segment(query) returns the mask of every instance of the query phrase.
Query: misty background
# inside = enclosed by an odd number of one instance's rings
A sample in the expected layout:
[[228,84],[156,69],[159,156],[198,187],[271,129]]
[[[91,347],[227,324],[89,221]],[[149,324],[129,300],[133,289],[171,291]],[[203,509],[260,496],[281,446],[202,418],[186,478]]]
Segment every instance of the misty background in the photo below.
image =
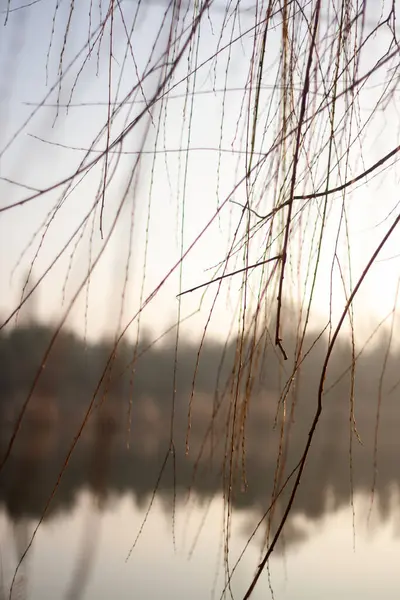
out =
[[[232,462],[227,458],[232,432],[232,406],[236,395],[232,385],[237,339],[227,344],[205,341],[198,359],[199,343],[181,339],[177,357],[173,428],[174,458],[170,447],[175,355],[173,333],[156,343],[144,334],[138,344],[122,342],[113,360],[113,339],[91,344],[71,332],[61,331],[30,400],[12,451],[1,473],[0,502],[12,520],[40,517],[90,402],[96,394],[94,406],[45,518],[50,519],[56,514],[72,510],[80,491],[89,490],[106,506],[107,498],[129,494],[141,508],[150,500],[160,476],[157,492],[169,512],[175,499],[178,504],[187,501],[189,493],[201,503],[226,491],[232,471],[233,492],[231,500],[235,509],[251,511],[258,519],[269,506],[277,482],[282,484],[301,456],[315,410],[319,378],[328,338],[324,334],[315,345],[315,332],[305,342],[305,351],[312,346],[293,393],[279,403],[280,392],[290,372],[290,364],[283,364],[271,346],[259,347],[257,361],[253,357],[251,402],[246,401],[247,376],[243,375],[238,397],[238,410],[237,437]],[[285,535],[285,542],[298,541],[300,533],[293,523],[299,515],[315,522],[329,513],[348,506],[356,494],[366,497],[381,521],[398,510],[400,476],[397,463],[399,421],[398,394],[400,351],[393,347],[388,353],[389,334],[381,329],[378,340],[363,349],[357,361],[353,402],[355,423],[351,422],[351,343],[341,338],[333,355],[325,387],[322,417]],[[21,407],[25,401],[53,331],[51,327],[23,318],[18,325],[0,332],[0,453],[4,455]],[[251,339],[246,340],[244,372],[254,349]],[[288,354],[294,356],[296,335],[287,335]],[[278,500],[273,517],[278,516],[288,494],[284,492]],[[189,406],[192,422],[188,436]],[[278,462],[280,441],[284,447]]]

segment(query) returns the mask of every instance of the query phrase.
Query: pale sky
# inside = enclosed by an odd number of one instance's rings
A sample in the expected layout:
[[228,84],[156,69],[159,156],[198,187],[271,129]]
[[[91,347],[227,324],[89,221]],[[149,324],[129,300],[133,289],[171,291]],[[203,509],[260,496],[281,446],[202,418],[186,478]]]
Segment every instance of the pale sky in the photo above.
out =
[[[92,279],[88,300],[84,288],[68,322],[83,333],[86,311],[88,335],[96,337],[117,328],[128,255],[130,264],[122,325],[134,315],[142,301],[157,287],[180,257],[183,226],[183,249],[187,250],[245,174],[245,151],[246,104],[241,108],[254,36],[254,10],[252,1],[243,2],[239,20],[227,19],[220,39],[224,15],[222,0],[215,1],[201,24],[201,43],[191,49],[200,65],[233,38],[250,31],[218,55],[218,62],[208,61],[190,78],[189,89],[198,91],[185,102],[186,80],[172,91],[158,134],[158,112],[154,108],[127,137],[117,173],[106,195],[103,223],[106,237],[150,120],[137,185],[130,191],[119,222]],[[57,182],[77,168],[85,152],[107,119],[110,63],[113,101],[124,64],[126,41],[124,27],[131,29],[137,2],[121,2],[121,13],[116,12],[113,37],[113,60],[108,64],[109,30],[105,31],[99,55],[96,48],[81,70],[76,86],[73,82],[87,52],[83,53],[60,90],[50,91],[57,77],[61,52],[64,69],[86,41],[90,25],[93,32],[98,22],[98,5],[87,0],[75,3],[64,52],[62,50],[71,4],[62,2],[54,18],[55,2],[40,1],[30,7],[9,13],[0,41],[0,208],[29,196],[32,192],[6,180],[42,189]],[[92,205],[103,170],[99,165],[72,190],[43,238],[42,222],[60,195],[60,190],[42,196],[19,208],[0,213],[0,273],[2,284],[0,312],[6,318],[16,304],[22,281],[40,244],[32,275],[38,280]],[[398,172],[395,155],[368,179],[347,189],[347,214],[354,285],[390,222],[397,216]],[[160,332],[177,320],[177,293],[211,279],[214,270],[206,271],[223,260],[241,214],[241,207],[229,200],[184,261],[180,288],[178,268],[143,312],[143,325]],[[377,115],[371,113],[393,71],[394,61],[390,61],[360,87],[353,127],[362,130],[361,142],[352,146],[347,175],[341,162],[341,180],[357,176],[398,145],[399,126],[398,101],[396,92]],[[41,319],[57,321],[87,273],[91,244],[93,259],[101,247],[99,210],[93,223],[90,219],[71,263],[70,257],[77,238],[38,289],[37,309]],[[331,307],[336,320],[345,306],[340,276],[349,279],[346,236],[343,228],[338,247],[342,273],[335,267],[331,294],[330,275],[338,222],[341,215],[341,194],[331,196],[329,224],[323,243],[313,306],[314,319],[324,325]],[[357,319],[368,330],[393,308],[400,265],[399,234],[396,230],[364,284],[355,306]],[[156,38],[167,4],[162,0],[148,3],[140,10],[118,93],[119,100],[133,87],[155,44],[153,65],[163,53],[167,38],[167,23]],[[274,84],[281,43],[280,16],[268,38],[260,115],[260,133],[268,121],[268,130],[256,140],[255,151],[267,153],[273,142],[277,93],[268,88]],[[321,204],[315,201],[303,228],[302,267],[297,273],[295,241],[286,277],[286,298],[297,298],[305,279],[309,249],[315,255],[314,223],[321,217]],[[226,336],[236,312],[242,281],[241,274],[223,283],[209,332]],[[134,104],[126,105],[110,130],[110,142],[144,108],[143,97],[151,98],[157,88],[157,71],[144,82]],[[370,70],[389,48],[391,37],[384,25],[367,41],[359,68],[359,77]],[[184,330],[198,336],[205,325],[217,284],[208,290],[201,311]],[[267,215],[274,201],[273,181],[264,189],[257,182],[255,210]],[[315,188],[310,190],[311,178],[296,193],[311,193],[322,188],[327,156],[324,152],[318,164],[312,166]],[[367,8],[365,34],[388,13],[388,2]],[[198,309],[203,289],[182,298],[182,318]],[[262,260],[265,229],[254,240],[249,264]],[[310,139],[311,144],[326,140],[329,125],[327,112]],[[249,298],[257,299],[260,270],[249,276]],[[186,53],[174,76],[173,85],[185,78],[188,62]],[[243,183],[230,198],[243,205],[247,198]],[[325,1],[321,31],[332,21],[332,10]],[[229,263],[228,272],[242,266],[243,251]],[[185,154],[176,150],[189,147],[189,161],[185,170]],[[19,257],[36,232],[37,236],[18,264]],[[273,155],[263,161],[265,179]],[[142,293],[144,255],[147,250],[146,276]],[[336,117],[338,122],[345,105],[339,100]],[[4,18],[9,1],[0,0]],[[332,175],[330,187],[338,185],[337,173]],[[105,134],[95,148],[105,149]],[[35,110],[35,114],[23,130],[21,126]],[[10,2],[11,10],[24,3]],[[35,104],[46,100],[45,105],[36,109]],[[156,137],[158,152],[153,162]],[[352,129],[347,120],[345,134]],[[93,3],[91,23],[88,14]],[[104,12],[109,3],[102,1]]]

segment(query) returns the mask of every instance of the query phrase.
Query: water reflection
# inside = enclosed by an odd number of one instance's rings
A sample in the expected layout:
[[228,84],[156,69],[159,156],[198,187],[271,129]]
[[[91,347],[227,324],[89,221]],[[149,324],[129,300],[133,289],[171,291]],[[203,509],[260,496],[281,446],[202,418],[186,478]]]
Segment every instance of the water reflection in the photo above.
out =
[[[159,600],[203,600],[209,598],[219,599],[224,585],[224,571],[222,553],[221,501],[213,501],[208,512],[207,526],[201,528],[203,510],[193,511],[189,525],[184,518],[178,517],[176,525],[176,548],[172,546],[171,522],[160,502],[156,501],[149,521],[138,546],[126,562],[127,554],[144,515],[127,495],[104,506],[91,567],[85,571],[87,579],[78,589],[75,568],[82,556],[81,535],[85,531],[93,500],[88,493],[80,493],[72,510],[67,516],[61,514],[44,524],[17,580],[13,599],[46,600],[56,599],[108,600],[113,597],[122,600],[133,598]],[[400,542],[393,537],[393,521],[373,532],[365,529],[362,503],[356,498],[356,552],[353,551],[351,510],[343,510],[326,517],[315,528],[304,522],[298,525],[311,531],[310,538],[302,545],[301,552],[289,548],[283,558],[272,558],[270,566],[270,583],[266,572],[254,593],[254,600],[272,598],[270,584],[277,600],[289,600],[307,598],[333,600],[348,598],[355,600],[375,600],[378,595],[391,600],[397,598],[400,581],[397,565]],[[15,565],[11,532],[5,532],[4,515],[0,515],[0,528],[2,544],[2,567],[3,597],[7,597],[8,587]],[[241,599],[258,558],[258,547],[251,545],[232,581],[233,598]],[[245,511],[237,518],[232,537],[230,560],[232,566],[244,545],[246,523],[250,516]],[[35,523],[27,520],[25,525],[29,534]],[[192,545],[198,538],[193,553]]]
[[[230,436],[232,397],[226,384],[234,362],[235,345],[205,344],[198,366],[191,418],[190,451],[185,455],[189,403],[198,347],[187,342],[180,347],[174,426],[174,461],[170,452],[171,393],[173,380],[174,348],[167,344],[148,348],[148,340],[144,339],[136,350],[138,357],[134,377],[129,367],[136,349],[126,344],[122,346],[105,379],[93,412],[73,454],[45,518],[50,523],[73,511],[83,490],[90,491],[92,505],[88,511],[78,556],[71,570],[73,574],[65,598],[78,598],[95,556],[100,530],[99,517],[110,498],[131,497],[138,509],[145,510],[156,488],[159,501],[170,517],[174,501],[181,508],[192,494],[205,506],[209,499],[221,496],[228,483],[227,474],[232,467],[226,459],[226,443]],[[299,493],[285,531],[284,542],[286,550],[308,538],[313,528],[299,526],[299,517],[315,524],[350,504],[354,494],[374,501],[374,517],[381,523],[397,512],[400,477],[395,459],[398,440],[399,415],[397,389],[389,393],[397,381],[399,354],[392,352],[387,363],[377,431],[378,383],[386,349],[384,342],[360,356],[356,376],[355,413],[359,443],[351,423],[349,404],[349,372],[325,395],[323,415]],[[28,408],[9,458],[0,474],[0,502],[10,523],[14,524],[17,556],[21,555],[32,533],[25,523],[39,519],[51,493],[112,346],[106,342],[88,347],[72,334],[62,334],[57,344]],[[276,404],[285,375],[274,353],[263,353],[256,370],[251,404],[247,407],[240,395],[240,411],[245,409],[245,456],[240,443],[234,451],[233,507],[253,517],[242,524],[246,536],[269,505],[276,481],[276,471],[282,432],[285,442],[279,475],[282,481],[295,465],[304,446],[315,405],[316,391],[325,341],[323,337],[312,351],[304,366],[295,396],[288,397],[285,411],[292,416],[283,423],[281,407]],[[14,425],[51,332],[49,328],[32,325],[0,334],[0,389],[1,397],[0,446],[1,456],[5,451]],[[333,357],[327,389],[349,368],[351,348],[342,341]],[[132,402],[132,420],[128,449],[127,444],[127,416],[130,398]],[[278,519],[287,496],[286,491],[277,502],[273,518]],[[378,430],[378,452],[374,453],[374,440]],[[285,342],[294,347],[295,340]]]

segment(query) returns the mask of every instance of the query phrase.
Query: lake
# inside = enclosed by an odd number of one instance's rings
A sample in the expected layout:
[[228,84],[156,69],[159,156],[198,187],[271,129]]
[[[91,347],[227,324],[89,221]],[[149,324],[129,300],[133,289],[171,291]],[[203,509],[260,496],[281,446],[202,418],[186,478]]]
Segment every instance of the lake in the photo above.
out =
[[[59,598],[96,600],[113,598],[192,599],[220,598],[223,587],[224,571],[221,553],[223,549],[222,504],[216,499],[208,509],[206,524],[201,528],[206,507],[177,511],[174,550],[171,516],[160,502],[156,502],[137,545],[127,560],[128,555],[146,512],[138,508],[129,496],[111,497],[101,512],[91,494],[81,492],[72,507],[43,524],[16,580],[13,597],[43,600]],[[353,548],[352,517],[350,509],[329,513],[315,524],[301,523],[308,537],[295,548],[288,548],[283,555],[270,560],[270,579],[275,598],[284,600],[310,598],[365,600],[379,597],[398,598],[400,579],[398,560],[400,549],[398,519],[391,518],[384,524],[366,526],[366,502],[360,497],[356,514],[355,552]],[[11,520],[3,510],[0,518],[2,567],[2,592],[4,598],[18,557],[37,522],[31,519]],[[249,582],[259,556],[259,546],[255,543],[249,547],[232,582],[233,598],[240,598]],[[231,565],[246,543],[246,533],[252,516],[244,512],[236,520],[230,549]],[[266,572],[254,593],[254,599],[272,598]]]
[[[270,357],[263,365],[248,405],[240,392],[237,414],[245,417],[232,421],[232,392],[215,392],[221,346],[206,344],[197,370],[196,389],[189,412],[192,381],[198,346],[185,344],[180,355],[173,417],[171,421],[171,397],[174,351],[170,345],[152,348],[139,356],[133,389],[130,372],[124,368],[134,352],[130,346],[123,347],[92,408],[82,434],[77,438],[110,347],[103,343],[86,348],[80,339],[67,334],[61,336],[29,405],[8,458],[0,472],[0,594],[6,599],[18,559],[24,552],[41,517],[45,517],[17,574],[12,598],[38,599],[97,600],[112,598],[193,599],[220,598],[226,582],[226,561],[231,571],[252,532],[302,453],[313,416],[322,353],[317,347],[302,371],[296,394],[287,398],[285,416],[278,392],[283,381],[277,364]],[[399,508],[400,474],[397,461],[399,421],[397,387],[399,353],[388,355],[386,385],[380,400],[379,421],[377,383],[385,351],[384,343],[363,354],[358,363],[354,407],[355,426],[349,418],[349,346],[343,343],[334,354],[320,421],[296,499],[284,530],[284,534],[255,590],[253,598],[348,600],[398,597],[400,582]],[[4,456],[19,412],[26,398],[43,347],[52,331],[44,327],[12,329],[0,346],[0,456]],[[292,480],[274,505],[274,511],[248,546],[232,578],[226,597],[242,598],[259,563],[268,523],[273,533],[287,503]],[[229,553],[226,557],[227,503],[231,508]],[[132,548],[154,495],[154,502],[136,546]],[[231,372],[229,361],[220,378]],[[225,353],[234,358],[234,344]],[[53,489],[61,473],[60,485]]]

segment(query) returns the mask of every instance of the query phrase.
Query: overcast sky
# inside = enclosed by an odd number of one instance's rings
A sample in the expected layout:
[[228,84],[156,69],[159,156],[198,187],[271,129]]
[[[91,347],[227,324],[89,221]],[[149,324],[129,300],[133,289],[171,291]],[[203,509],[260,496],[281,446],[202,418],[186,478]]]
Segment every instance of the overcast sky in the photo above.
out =
[[[213,2],[201,22],[200,43],[196,36],[174,74],[168,105],[159,102],[127,136],[116,175],[107,191],[103,216],[88,220],[82,239],[77,236],[38,289],[37,309],[41,319],[59,319],[86,275],[90,258],[94,259],[104,243],[99,232],[102,220],[105,240],[139,150],[144,147],[140,170],[131,187],[121,217],[91,281],[89,296],[84,288],[69,321],[76,328],[95,336],[118,327],[122,298],[125,305],[121,323],[126,323],[162,280],[211,219],[215,218],[184,261],[181,279],[178,267],[143,313],[143,323],[159,331],[177,320],[177,293],[211,279],[215,265],[223,260],[241,215],[241,207],[226,199],[245,174],[245,138],[247,106],[243,101],[254,37],[255,11],[252,1],[242,3],[239,19],[224,15],[224,1]],[[92,142],[107,120],[110,75],[111,71],[111,101],[120,100],[135,86],[154,48],[151,64],[156,65],[166,46],[171,18],[165,1],[145,3],[137,13],[137,2],[121,2],[114,19],[112,61],[109,60],[110,33],[108,24],[100,44],[90,54],[84,48],[60,87],[56,85],[61,59],[63,72],[99,23],[99,3],[78,2],[71,13],[69,2],[59,3],[43,0],[17,11],[22,2],[1,1],[2,18],[7,19],[0,41],[0,203],[2,207],[35,194],[19,184],[43,190],[74,172]],[[42,275],[91,207],[102,178],[104,161],[93,168],[69,194],[44,235],[41,227],[65,187],[40,196],[21,207],[0,213],[0,238],[1,314],[6,318],[15,306],[24,278],[39,248],[32,272],[33,282]],[[399,121],[396,92],[375,115],[372,109],[385,91],[384,84],[393,76],[395,61],[390,61],[359,87],[354,123],[343,123],[344,136],[354,129],[363,130],[359,141],[352,145],[346,176],[344,159],[331,179],[331,188],[369,168],[398,144]],[[397,160],[397,155],[375,172],[367,183],[352,185],[346,198],[353,285],[396,213],[398,198],[398,167],[386,168]],[[342,203],[340,193],[332,199],[313,306],[314,318],[324,325],[331,309],[336,319],[345,303],[341,277],[349,288],[348,249],[344,226],[338,244],[341,269],[335,268],[331,287],[331,269]],[[394,233],[363,287],[356,304],[359,323],[369,328],[393,308],[399,272],[398,232]],[[253,164],[272,148],[279,92],[267,88],[275,83],[281,40],[281,19],[278,14],[268,38],[260,115],[260,133],[256,141]],[[304,287],[309,252],[315,261],[316,226],[322,205],[315,201],[310,209],[301,248],[292,250],[292,262],[287,274],[286,298],[297,298]],[[242,281],[240,274],[224,284],[210,324],[211,333],[226,336],[233,321],[237,322],[236,304],[239,300]],[[110,142],[140,113],[157,90],[159,71],[154,71],[120,112],[110,129]],[[358,74],[362,77],[389,49],[391,37],[388,27],[382,26],[365,44]],[[201,311],[185,330],[199,335],[206,321],[217,286],[209,289]],[[258,180],[256,211],[266,215],[274,204],[272,179],[264,190]],[[364,36],[388,15],[389,2],[368,7]],[[332,5],[324,2],[319,36],[327,41],[334,31]],[[324,180],[326,155],[312,167],[315,190],[299,184],[299,193],[315,192]],[[182,298],[182,318],[199,308],[203,296],[200,290]],[[177,28],[183,48],[193,4],[183,6]],[[249,264],[264,258],[265,231],[256,236]],[[328,112],[316,125],[309,144],[317,144],[326,138]],[[249,298],[256,303],[260,281],[257,270],[248,279]],[[243,183],[229,198],[242,205],[247,199]],[[273,155],[267,155],[261,165],[266,183]],[[229,264],[228,272],[242,266],[243,250]],[[106,130],[89,159],[106,147]],[[186,74],[196,62],[205,64],[186,82]],[[346,103],[337,103],[338,122]],[[130,31],[137,16],[128,47],[125,30]],[[318,104],[320,89],[309,93]],[[297,272],[296,260],[303,256],[301,271]],[[129,257],[128,284],[123,293]],[[208,59],[219,50],[218,61]],[[108,2],[101,2],[104,16]],[[224,45],[240,36],[229,48]],[[116,156],[110,157],[110,172]],[[217,207],[223,205],[216,219]]]

